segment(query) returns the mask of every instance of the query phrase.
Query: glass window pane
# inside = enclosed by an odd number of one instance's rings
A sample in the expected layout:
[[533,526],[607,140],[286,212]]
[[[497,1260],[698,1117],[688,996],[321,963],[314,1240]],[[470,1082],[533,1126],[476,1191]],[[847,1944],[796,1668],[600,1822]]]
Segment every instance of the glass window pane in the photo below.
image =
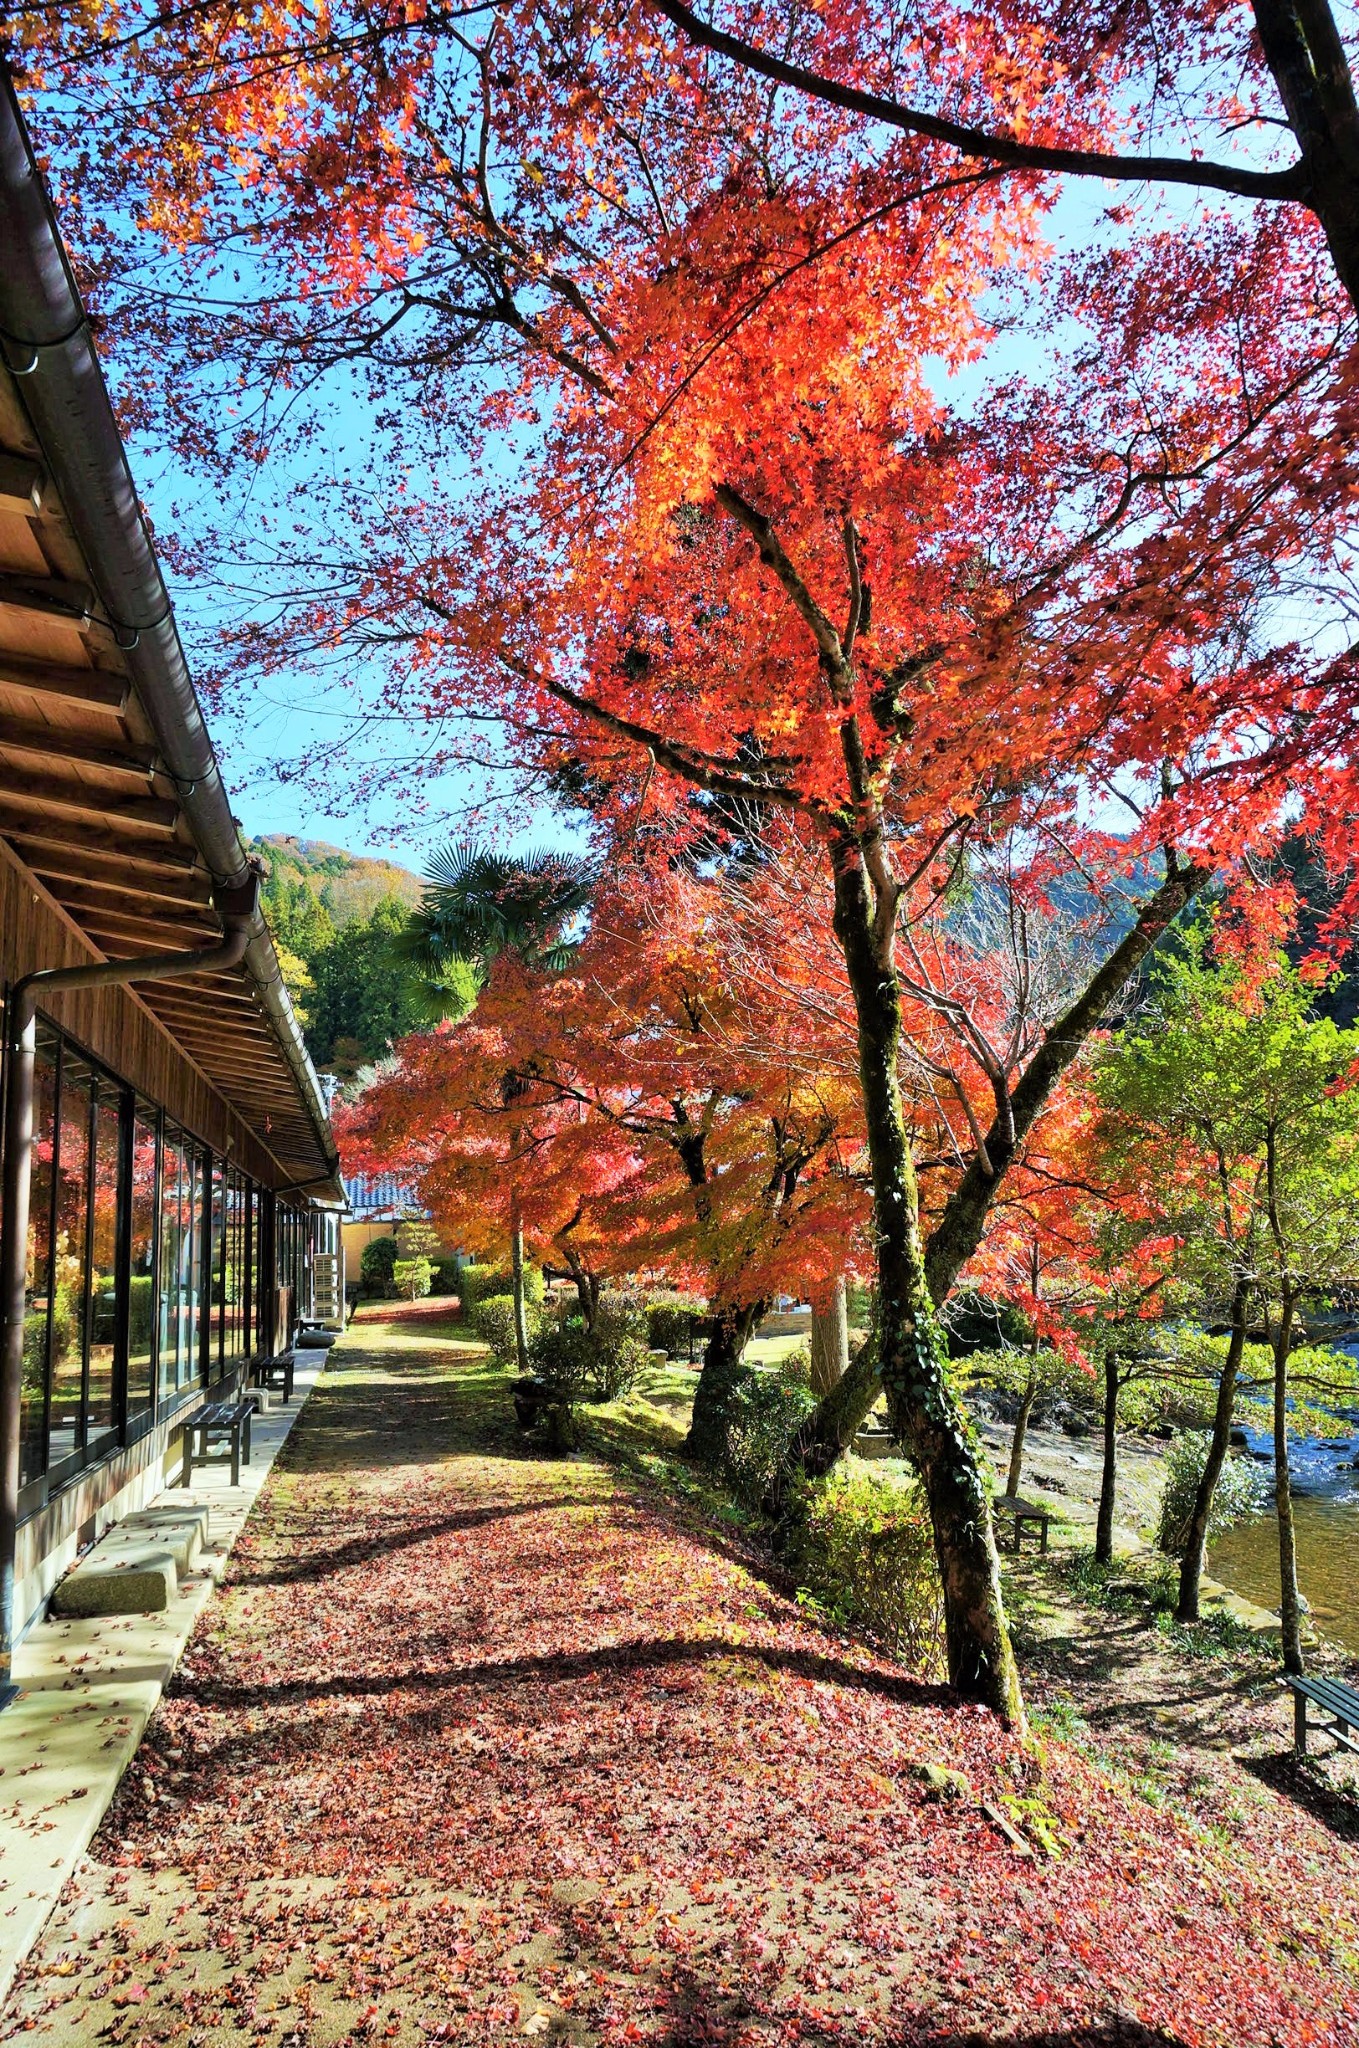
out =
[[85,1438],[87,1447],[115,1427],[114,1368],[118,1320],[118,1234],[122,1191],[121,1118],[122,1091],[102,1076],[95,1086],[90,1221],[90,1306],[85,1421]]
[[133,1128],[127,1369],[127,1411],[130,1418],[143,1413],[151,1404],[155,1324],[156,1177],[157,1153],[155,1116],[146,1104],[138,1103]]
[[163,1182],[160,1228],[158,1353],[161,1395],[173,1394],[179,1383],[179,1361],[183,1343],[187,1202],[187,1167],[180,1135],[167,1126],[164,1143]]
[[52,1203],[54,1187],[56,1044],[54,1033],[39,1024],[35,1070],[33,1116],[34,1146],[30,1189],[21,1407],[20,1484],[27,1485],[45,1470],[45,1417],[50,1309],[52,1290]]
[[86,1277],[90,1174],[91,1075],[88,1066],[66,1047],[62,1063],[58,1133],[55,1269],[51,1323],[51,1392],[49,1414],[49,1468],[55,1468],[83,1443],[81,1416],[86,1330]]
[[236,1362],[243,1353],[244,1302],[247,1289],[246,1261],[246,1191],[241,1175],[234,1169],[228,1178],[226,1256],[224,1275],[224,1355],[229,1362]]
[[250,1191],[250,1252],[249,1256],[251,1328],[248,1339],[248,1348],[253,1352],[262,1351],[265,1345],[264,1326],[265,1305],[262,1299],[261,1276],[261,1233],[263,1226],[263,1197],[260,1189],[252,1184]]
[[226,1174],[224,1161],[217,1159],[212,1164],[210,1186],[210,1226],[207,1300],[209,1375],[214,1378],[220,1373],[223,1354],[224,1326],[226,1246]]
[[209,1235],[210,1177],[203,1153],[195,1147],[190,1154],[188,1240],[189,1255],[185,1267],[186,1290],[184,1323],[185,1345],[180,1362],[180,1387],[184,1388],[200,1382],[203,1376],[203,1334],[208,1305],[205,1293],[207,1244]]

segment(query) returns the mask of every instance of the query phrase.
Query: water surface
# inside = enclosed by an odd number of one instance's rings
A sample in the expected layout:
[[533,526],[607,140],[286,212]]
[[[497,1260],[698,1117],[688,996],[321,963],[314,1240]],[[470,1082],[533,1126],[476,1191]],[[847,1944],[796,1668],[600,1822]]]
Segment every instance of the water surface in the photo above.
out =
[[[1319,1631],[1359,1655],[1359,1472],[1337,1469],[1359,1455],[1358,1436],[1347,1443],[1289,1445],[1295,1492],[1294,1504],[1299,1584]],[[1278,1526],[1272,1511],[1237,1525],[1213,1544],[1208,1557],[1208,1571],[1234,1591],[1277,1613],[1279,1598]],[[1251,1437],[1252,1447],[1267,1448],[1267,1439]],[[1261,1465],[1272,1484],[1272,1466]]]

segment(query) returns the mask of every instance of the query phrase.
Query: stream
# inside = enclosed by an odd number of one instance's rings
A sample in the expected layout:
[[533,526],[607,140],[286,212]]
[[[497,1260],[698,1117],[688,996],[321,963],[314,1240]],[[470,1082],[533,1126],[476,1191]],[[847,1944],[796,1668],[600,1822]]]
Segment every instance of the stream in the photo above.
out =
[[[1319,1632],[1359,1656],[1359,1471],[1341,1471],[1339,1466],[1359,1458],[1359,1435],[1332,1443],[1290,1441],[1299,1585]],[[1279,1596],[1278,1525],[1271,1509],[1230,1529],[1211,1546],[1206,1566],[1211,1575],[1241,1595],[1277,1613]],[[1271,1452],[1270,1438],[1249,1432],[1250,1450]],[[1260,1466],[1272,1484],[1272,1457]]]

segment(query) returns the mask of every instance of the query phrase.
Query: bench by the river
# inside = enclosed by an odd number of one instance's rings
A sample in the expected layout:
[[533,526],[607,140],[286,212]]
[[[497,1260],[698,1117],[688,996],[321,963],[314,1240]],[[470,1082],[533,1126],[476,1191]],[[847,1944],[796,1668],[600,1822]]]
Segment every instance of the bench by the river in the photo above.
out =
[[1026,1527],[1035,1527],[1038,1533],[1040,1553],[1047,1554],[1049,1526],[1052,1518],[1050,1512],[1040,1505],[1016,1496],[1006,1496],[994,1502],[993,1512],[996,1519],[1013,1519],[1014,1549],[1018,1553]]
[[[1359,1693],[1344,1683],[1329,1678],[1285,1674],[1284,1683],[1294,1692],[1295,1730],[1295,1749],[1298,1756],[1307,1754],[1309,1731],[1329,1734],[1338,1744],[1353,1753],[1359,1754],[1359,1741],[1355,1738],[1359,1727]],[[1309,1702],[1330,1718],[1320,1720],[1308,1719]]]
[[[191,1485],[193,1464],[231,1463],[231,1485],[239,1486],[242,1451],[246,1465],[250,1463],[250,1431],[255,1405],[250,1399],[208,1404],[193,1413],[184,1424],[182,1486]],[[222,1450],[212,1450],[213,1445],[224,1445]]]

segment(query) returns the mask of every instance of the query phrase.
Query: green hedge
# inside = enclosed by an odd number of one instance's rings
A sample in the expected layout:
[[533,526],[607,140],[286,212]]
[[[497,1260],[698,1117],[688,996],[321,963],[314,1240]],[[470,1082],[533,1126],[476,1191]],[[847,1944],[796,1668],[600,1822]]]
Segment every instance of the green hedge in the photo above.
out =
[[[471,1318],[475,1330],[489,1346],[497,1363],[514,1368],[517,1363],[513,1296],[509,1292],[486,1297],[477,1303]],[[528,1303],[526,1316],[530,1345],[535,1340],[542,1318],[536,1304]]]
[[[489,1298],[513,1294],[513,1274],[509,1265],[494,1265],[468,1264],[463,1267],[458,1279],[458,1288],[463,1310],[474,1322],[477,1305]],[[544,1300],[545,1285],[540,1266],[526,1262],[524,1273],[525,1298],[530,1304],[537,1305]]]
[[675,1292],[652,1294],[647,1301],[647,1340],[650,1348],[665,1351],[669,1357],[688,1359],[691,1329],[694,1334],[696,1350],[701,1351],[707,1340],[709,1324],[704,1305],[698,1298]]
[[381,1289],[392,1283],[394,1268],[398,1254],[397,1242],[394,1236],[386,1236],[372,1240],[363,1247],[360,1260],[360,1278],[365,1286]]
[[942,1595],[928,1511],[919,1487],[840,1466],[825,1479],[801,1488],[792,1507],[787,1556],[801,1584],[838,1622],[866,1630],[922,1675],[944,1674]]

